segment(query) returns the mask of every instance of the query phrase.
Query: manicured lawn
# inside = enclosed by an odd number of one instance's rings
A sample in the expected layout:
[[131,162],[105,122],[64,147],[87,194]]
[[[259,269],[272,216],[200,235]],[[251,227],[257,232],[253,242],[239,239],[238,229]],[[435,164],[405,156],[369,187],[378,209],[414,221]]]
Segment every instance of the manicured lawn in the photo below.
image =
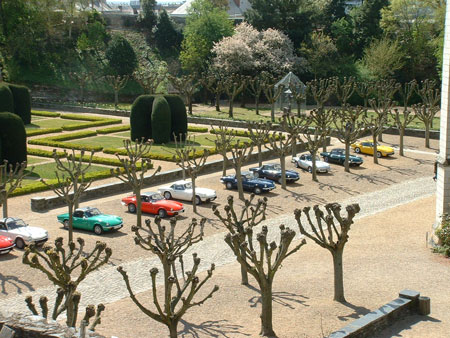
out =
[[30,165],[37,163],[40,163],[46,161],[51,160],[53,159],[41,157],[37,157],[29,156],[28,154],[27,159],[27,164]]
[[69,125],[79,124],[80,122],[81,121],[67,120],[59,118],[44,118],[46,119],[35,120],[33,119],[31,124],[26,125],[25,128],[28,129],[50,128],[56,128],[64,126]]
[[132,137],[131,136],[131,131],[123,131],[125,132],[121,132],[113,134],[114,136],[118,136],[128,138]]
[[72,140],[69,142],[84,145],[97,146],[101,146],[105,148],[123,148],[123,142],[124,138],[111,136],[94,136],[96,137],[92,137],[81,139]]

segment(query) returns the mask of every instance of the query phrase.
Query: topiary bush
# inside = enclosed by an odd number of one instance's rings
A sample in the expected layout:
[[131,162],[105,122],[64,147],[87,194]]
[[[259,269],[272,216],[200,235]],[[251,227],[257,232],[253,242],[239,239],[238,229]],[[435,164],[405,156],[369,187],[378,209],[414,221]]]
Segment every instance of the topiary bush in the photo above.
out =
[[155,144],[161,144],[170,142],[171,137],[171,124],[172,126],[171,117],[171,113],[169,105],[165,98],[162,96],[157,96],[154,100],[152,110],[151,120],[152,130],[152,134]]
[[26,125],[31,123],[31,96],[28,88],[25,86],[13,84],[7,84],[12,93],[13,99],[14,109],[14,113],[21,117],[22,121]]
[[143,139],[148,140],[152,138],[152,133],[151,118],[153,103],[156,96],[150,95],[140,95],[134,102],[131,109],[130,119],[131,133],[131,140],[133,141]]
[[0,112],[5,112],[14,113],[14,102],[13,95],[10,89],[7,84],[1,82],[0,87]]
[[171,122],[172,120],[171,129],[171,135],[170,133],[171,140],[174,140],[174,136],[176,136],[178,141],[180,134],[183,141],[185,140],[188,130],[188,125],[186,108],[182,99],[179,95],[164,95],[164,97],[168,103],[170,108],[171,114]]
[[27,156],[26,133],[23,121],[18,115],[10,112],[2,112],[0,115],[0,142],[1,146],[0,155],[0,164],[5,160],[12,164],[20,163],[27,160]]

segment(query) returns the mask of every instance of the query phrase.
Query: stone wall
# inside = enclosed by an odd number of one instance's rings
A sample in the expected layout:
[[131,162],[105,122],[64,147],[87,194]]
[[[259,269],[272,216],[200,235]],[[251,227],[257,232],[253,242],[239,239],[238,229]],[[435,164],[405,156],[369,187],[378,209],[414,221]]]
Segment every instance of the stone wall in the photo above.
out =
[[356,338],[371,337],[375,334],[380,332],[400,319],[412,314],[428,315],[430,312],[430,305],[429,298],[420,296],[419,292],[408,290],[404,290],[400,292],[399,297],[377,309],[358,319],[341,329],[332,333],[328,338]]
[[[98,186],[90,188],[83,194],[81,201],[91,200],[118,193],[124,193],[130,190],[129,186],[125,183],[121,181],[117,182]],[[182,179],[182,169],[175,169],[159,173],[152,179],[148,174],[144,179],[144,186],[146,187],[158,185]],[[58,207],[64,206],[65,202],[59,196],[53,196],[49,197],[37,197],[31,198],[31,209],[34,211],[39,212]],[[204,174],[221,171],[223,163],[223,160],[216,160],[207,163],[201,173]],[[263,160],[267,160],[275,158],[274,152],[270,150],[261,151]],[[250,156],[248,163],[255,163],[258,159],[258,153],[254,152]],[[302,152],[306,150],[303,144],[297,144],[297,152]],[[330,138],[327,138],[327,144],[330,145]]]

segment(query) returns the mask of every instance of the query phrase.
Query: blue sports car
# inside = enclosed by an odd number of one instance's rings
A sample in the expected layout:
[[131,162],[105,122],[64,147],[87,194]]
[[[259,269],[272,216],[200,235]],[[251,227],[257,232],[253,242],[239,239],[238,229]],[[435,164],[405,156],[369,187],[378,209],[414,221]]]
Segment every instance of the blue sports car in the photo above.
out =
[[[331,150],[331,152],[322,152],[321,155],[324,159],[325,162],[334,163],[340,164],[343,165],[345,161],[345,149],[337,148]],[[349,155],[349,165],[354,166],[358,166],[362,164],[363,163],[363,159],[361,157],[353,155]]]
[[[270,164],[265,164],[260,167],[248,169],[253,172],[255,177],[264,178],[269,179],[281,183],[281,176],[282,172],[281,169],[281,165],[276,163],[268,163]],[[285,170],[286,182],[289,183],[299,180],[300,176],[296,171],[290,170]]]
[[[275,189],[275,185],[273,181],[268,180],[255,177],[253,173],[254,172],[246,171],[241,173],[242,179],[243,189],[247,191],[253,192],[256,194],[261,194],[262,192],[266,192]],[[227,189],[237,189],[237,180],[235,175],[228,175],[220,179],[222,183],[226,186]]]

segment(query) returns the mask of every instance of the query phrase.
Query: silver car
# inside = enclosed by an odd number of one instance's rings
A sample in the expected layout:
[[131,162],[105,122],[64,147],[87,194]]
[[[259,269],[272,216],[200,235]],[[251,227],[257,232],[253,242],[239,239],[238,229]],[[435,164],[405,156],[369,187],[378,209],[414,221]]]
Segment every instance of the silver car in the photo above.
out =
[[25,246],[30,244],[41,245],[48,240],[48,232],[42,228],[29,226],[22,219],[9,217],[7,218],[0,219],[0,235],[6,236],[11,238],[15,242],[17,249],[23,249]]
[[[311,173],[312,171],[312,156],[309,154],[304,154],[300,156],[292,158],[292,162],[295,163],[297,168],[300,168],[306,170]],[[328,173],[330,170],[330,166],[328,163],[321,161],[319,156],[316,156],[316,172],[323,173]]]

